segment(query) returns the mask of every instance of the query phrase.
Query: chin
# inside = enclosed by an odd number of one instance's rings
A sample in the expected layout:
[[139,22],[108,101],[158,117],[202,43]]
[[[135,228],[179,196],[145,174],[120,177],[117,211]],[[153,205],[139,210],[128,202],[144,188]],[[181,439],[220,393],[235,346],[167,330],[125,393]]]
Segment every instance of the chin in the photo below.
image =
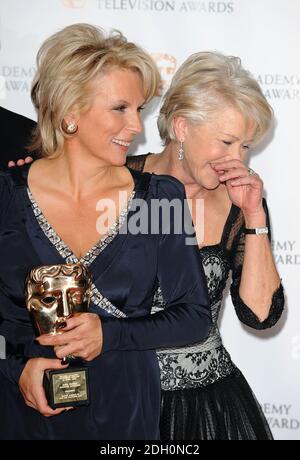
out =
[[204,187],[208,190],[213,190],[217,189],[220,185],[220,184],[219,180],[209,180],[211,181],[207,181],[204,185]]
[[115,156],[110,158],[110,164],[113,166],[124,166],[126,163],[126,156]]
[[120,166],[118,167],[125,166],[126,162],[126,158],[123,158],[123,159],[115,163],[115,166]]

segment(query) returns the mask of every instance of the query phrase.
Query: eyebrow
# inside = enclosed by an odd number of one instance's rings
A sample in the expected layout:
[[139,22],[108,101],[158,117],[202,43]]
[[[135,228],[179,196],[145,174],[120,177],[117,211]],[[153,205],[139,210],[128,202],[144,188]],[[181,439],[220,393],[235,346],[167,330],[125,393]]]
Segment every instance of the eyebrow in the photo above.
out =
[[[220,134],[224,134],[233,138],[238,141],[240,140],[240,138],[236,136],[235,136],[232,134],[223,132]],[[253,142],[254,139],[253,138],[249,140],[244,141],[247,143],[249,143]]]
[[120,100],[113,101],[115,102],[113,103],[120,104],[129,104],[128,101],[120,99]]
[[[115,104],[122,105],[120,104],[126,105],[130,105],[130,102],[129,102],[125,100],[118,100],[113,103]],[[146,103],[145,99],[140,105],[139,103],[139,107],[144,105]]]

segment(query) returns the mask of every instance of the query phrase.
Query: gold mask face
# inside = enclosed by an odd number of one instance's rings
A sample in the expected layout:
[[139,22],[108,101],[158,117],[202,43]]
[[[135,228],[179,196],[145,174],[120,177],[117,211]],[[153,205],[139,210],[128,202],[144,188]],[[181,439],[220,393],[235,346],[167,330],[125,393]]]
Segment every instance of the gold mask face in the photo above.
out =
[[88,311],[91,294],[91,287],[92,283],[90,274],[86,268],[80,264],[65,264],[63,265],[57,265],[43,266],[32,269],[26,280],[26,304],[37,330],[39,335],[46,333],[57,333],[61,324],[74,314]]

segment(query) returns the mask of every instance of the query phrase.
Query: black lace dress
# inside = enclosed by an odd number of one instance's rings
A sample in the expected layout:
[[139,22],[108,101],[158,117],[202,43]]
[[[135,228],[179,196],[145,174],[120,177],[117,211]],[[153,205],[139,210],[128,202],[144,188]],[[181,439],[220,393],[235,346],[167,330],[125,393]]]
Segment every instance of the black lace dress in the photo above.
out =
[[[160,430],[162,440],[259,440],[272,439],[272,435],[260,406],[247,382],[239,369],[234,365],[229,354],[223,345],[217,322],[228,277],[232,272],[231,295],[238,318],[245,324],[255,329],[265,329],[273,326],[281,316],[285,304],[282,285],[274,293],[268,318],[261,323],[254,313],[243,302],[239,296],[239,290],[245,243],[243,214],[239,208],[233,205],[225,224],[220,244],[204,247],[199,250],[207,280],[208,288],[211,299],[213,326],[208,339],[204,342],[185,348],[157,350],[157,354],[160,368],[162,393]],[[144,170],[146,155],[129,158],[127,164],[132,169]],[[165,307],[159,285],[154,300],[153,313]],[[264,206],[268,217],[267,207],[264,200]]]

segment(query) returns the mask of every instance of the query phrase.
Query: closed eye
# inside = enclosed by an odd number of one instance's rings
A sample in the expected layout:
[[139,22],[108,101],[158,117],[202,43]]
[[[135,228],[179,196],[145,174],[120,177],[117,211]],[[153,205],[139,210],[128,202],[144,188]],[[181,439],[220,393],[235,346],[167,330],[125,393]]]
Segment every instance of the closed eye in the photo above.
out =
[[112,109],[120,112],[124,112],[126,110],[127,106],[123,105],[119,105],[121,106],[114,107],[116,108]]
[[[229,141],[222,140],[224,141],[222,141],[225,145],[229,146],[233,144],[233,142]],[[241,147],[245,150],[251,149],[250,148],[250,146],[248,145],[244,145]]]

